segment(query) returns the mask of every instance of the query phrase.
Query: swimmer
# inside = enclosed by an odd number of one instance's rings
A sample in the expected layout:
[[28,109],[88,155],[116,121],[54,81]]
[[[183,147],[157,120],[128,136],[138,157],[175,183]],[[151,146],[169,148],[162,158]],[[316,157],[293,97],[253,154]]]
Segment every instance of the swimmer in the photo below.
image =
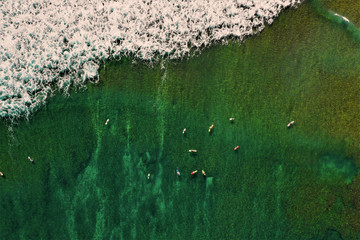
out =
[[150,179],[150,173],[148,173],[147,178],[148,179]]
[[28,159],[32,164],[34,162],[32,158],[29,156],[28,155]]
[[196,170],[192,172],[191,171],[191,175],[196,175],[197,174],[197,170]]
[[185,134],[186,132],[186,128],[184,128],[182,132],[182,134]]
[[4,177],[4,175],[1,171],[0,173],[0,176],[3,177]]
[[202,170],[202,173],[203,177],[206,177],[206,174],[204,170]]
[[233,121],[236,119],[234,118],[229,118],[230,122],[233,123]]
[[188,151],[191,153],[197,153],[197,150],[194,150],[192,149]]
[[289,128],[293,126],[295,122],[296,121],[290,121],[292,122],[288,123],[287,127]]
[[213,129],[214,127],[214,124],[212,124],[209,128],[209,132],[210,134]]
[[234,149],[236,152],[239,148],[239,146],[236,146]]
[[109,122],[109,119],[107,119],[105,123],[106,126]]

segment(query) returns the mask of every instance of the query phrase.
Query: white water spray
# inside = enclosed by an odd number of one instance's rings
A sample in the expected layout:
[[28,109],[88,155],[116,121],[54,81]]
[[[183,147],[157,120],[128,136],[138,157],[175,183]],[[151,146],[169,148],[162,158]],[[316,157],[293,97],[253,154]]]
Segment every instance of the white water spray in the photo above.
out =
[[178,58],[188,54],[191,48],[199,50],[213,42],[221,40],[231,35],[237,37],[241,40],[246,36],[251,35],[262,30],[266,23],[271,24],[280,11],[287,7],[295,6],[302,0],[184,0],[180,1],[170,0],[134,0],[130,1],[122,0],[109,0],[105,1],[91,0],[66,0],[58,1],[36,0],[5,0],[0,3],[0,117],[17,117],[24,114],[29,115],[33,109],[43,103],[52,90],[57,88],[67,91],[70,86],[83,86],[87,79],[96,78],[98,73],[99,64],[110,57],[133,56],[140,59],[151,61],[155,56],[162,57]]

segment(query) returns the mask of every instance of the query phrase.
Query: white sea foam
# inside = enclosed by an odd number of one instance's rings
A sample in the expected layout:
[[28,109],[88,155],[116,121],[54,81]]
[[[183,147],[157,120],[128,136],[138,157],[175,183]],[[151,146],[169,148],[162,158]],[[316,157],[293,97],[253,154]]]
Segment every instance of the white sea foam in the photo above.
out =
[[346,22],[350,23],[350,20],[343,16],[336,13],[333,13],[334,15],[339,17],[346,21]]
[[0,24],[0,116],[13,118],[22,115],[29,115],[35,107],[40,105],[54,89],[59,88],[66,91],[71,85],[82,86],[88,78],[97,78],[97,71],[101,62],[112,56],[118,57],[131,55],[143,60],[152,60],[155,56],[162,57],[179,58],[190,52],[190,48],[199,49],[215,41],[221,40],[230,35],[241,39],[262,30],[266,23],[270,25],[283,8],[295,6],[303,0],[155,0],[125,0],[121,1],[105,0],[57,0],[53,1],[43,0],[6,0],[0,2],[1,19]]

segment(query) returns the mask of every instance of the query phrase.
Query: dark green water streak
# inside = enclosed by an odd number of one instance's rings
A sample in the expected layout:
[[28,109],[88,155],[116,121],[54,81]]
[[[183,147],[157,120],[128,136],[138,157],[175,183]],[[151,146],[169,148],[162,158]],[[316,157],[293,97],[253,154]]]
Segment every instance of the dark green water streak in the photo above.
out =
[[[0,179],[0,239],[327,239],[331,238],[356,239],[359,230],[360,186],[358,167],[360,162],[359,81],[360,65],[359,44],[347,26],[329,21],[315,9],[311,1],[296,9],[285,11],[274,24],[241,45],[232,40],[228,46],[215,46],[204,50],[200,56],[180,61],[164,61],[165,70],[159,64],[151,68],[140,63],[134,64],[132,58],[105,64],[100,72],[100,84],[89,86],[87,91],[74,93],[68,98],[56,96],[28,122],[21,122],[9,131],[3,123],[0,128],[0,170],[6,174],[6,179]],[[189,176],[194,169],[207,171],[207,178]],[[285,125],[292,120],[297,121],[293,129],[287,129]],[[189,155],[188,149],[198,149],[198,155]],[[177,167],[183,175],[179,180],[175,173]],[[214,131],[210,135],[207,128],[214,123]],[[28,154],[36,161],[32,165],[27,159]],[[228,121],[229,117],[235,117],[233,125]],[[237,152],[232,149],[237,145],[241,146]],[[181,133],[186,126],[187,136]]]

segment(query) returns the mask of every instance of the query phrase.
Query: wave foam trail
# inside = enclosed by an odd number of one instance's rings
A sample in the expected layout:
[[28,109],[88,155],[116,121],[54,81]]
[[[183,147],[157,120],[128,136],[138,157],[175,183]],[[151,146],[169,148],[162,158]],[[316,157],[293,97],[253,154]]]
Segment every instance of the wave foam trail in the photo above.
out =
[[212,42],[221,40],[230,35],[237,37],[241,40],[246,36],[262,30],[265,24],[271,24],[282,9],[298,5],[303,0],[227,0],[223,1],[211,0],[160,0],[156,1],[148,0],[117,1],[79,0],[48,1],[43,0],[0,1],[1,16],[0,21],[0,117],[17,117],[24,113],[28,115],[33,109],[44,101],[54,87],[59,88],[66,91],[71,86],[83,86],[87,79],[96,77],[99,63],[111,57],[118,57],[131,55],[138,58],[151,61],[155,56],[175,58],[182,57],[189,52],[191,48],[198,50],[202,47],[207,46]]

